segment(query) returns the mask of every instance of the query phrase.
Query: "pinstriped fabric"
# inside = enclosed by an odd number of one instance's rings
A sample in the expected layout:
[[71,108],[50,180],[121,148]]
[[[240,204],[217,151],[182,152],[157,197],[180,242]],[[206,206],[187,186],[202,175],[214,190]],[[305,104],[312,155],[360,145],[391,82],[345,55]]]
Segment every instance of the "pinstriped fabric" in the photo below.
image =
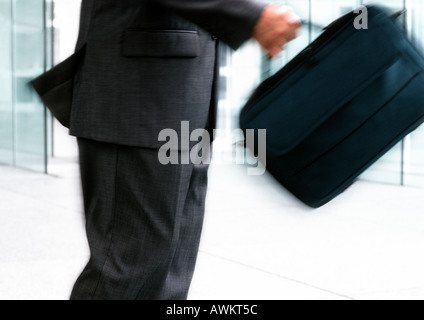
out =
[[105,299],[109,300],[162,299],[186,299],[195,267],[204,215],[208,166],[180,165],[163,166],[159,163],[156,150],[115,145],[83,139],[79,139],[81,166],[87,230],[87,234],[91,252],[91,258],[75,285],[71,299]]

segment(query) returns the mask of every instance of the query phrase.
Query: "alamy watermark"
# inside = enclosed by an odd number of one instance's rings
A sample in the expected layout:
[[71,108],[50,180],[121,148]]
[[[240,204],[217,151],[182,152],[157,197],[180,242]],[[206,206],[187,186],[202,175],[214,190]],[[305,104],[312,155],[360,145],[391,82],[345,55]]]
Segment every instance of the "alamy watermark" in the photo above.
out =
[[[173,129],[165,129],[160,132],[158,136],[158,142],[165,142],[159,150],[158,155],[159,162],[163,165],[190,164],[200,165],[203,164],[210,164],[212,160],[212,141],[223,133],[219,130],[213,130],[213,138],[206,129],[195,129],[191,131],[189,121],[181,121],[181,130],[179,133]],[[228,153],[214,157],[214,164],[225,164],[248,165],[248,175],[261,175],[265,173],[266,169],[266,130],[257,130],[249,129],[245,131],[238,129],[232,131],[229,139],[233,149]],[[252,154],[245,150],[256,150]]]

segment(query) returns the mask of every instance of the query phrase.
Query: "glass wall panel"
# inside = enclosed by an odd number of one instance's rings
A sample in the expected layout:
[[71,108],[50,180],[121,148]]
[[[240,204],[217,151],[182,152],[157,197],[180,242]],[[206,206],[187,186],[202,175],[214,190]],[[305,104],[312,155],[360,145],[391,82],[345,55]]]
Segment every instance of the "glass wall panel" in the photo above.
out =
[[38,97],[29,85],[29,81],[45,71],[48,64],[50,50],[45,49],[51,47],[52,39],[47,38],[46,27],[47,15],[47,3],[43,0],[0,0],[0,104],[0,164],[12,165],[40,172],[46,172],[46,118],[45,109]]
[[370,1],[362,1],[362,3],[371,4],[375,4],[383,6],[394,10],[399,11],[405,8],[405,4],[407,0],[372,0]]
[[12,0],[0,0],[0,84],[0,164],[4,164],[9,165],[13,164],[13,97],[12,74],[12,21]]
[[347,13],[360,5],[360,1],[356,0],[311,0],[311,14],[312,22],[318,25],[326,26],[332,22],[336,19]]
[[16,150],[15,163],[17,166],[41,172],[46,170],[46,119],[45,108],[29,85],[29,81],[34,78],[45,70],[45,26],[44,22],[45,8],[44,0],[14,0],[14,73],[13,82],[14,80],[15,118],[15,152]]

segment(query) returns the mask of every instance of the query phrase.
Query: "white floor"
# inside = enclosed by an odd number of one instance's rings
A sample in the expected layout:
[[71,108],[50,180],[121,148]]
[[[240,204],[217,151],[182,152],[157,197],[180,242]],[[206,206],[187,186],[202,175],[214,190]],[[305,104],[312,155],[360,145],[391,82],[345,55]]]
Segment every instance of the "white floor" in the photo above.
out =
[[[190,297],[194,299],[424,299],[424,212],[422,205],[424,190],[359,182],[332,203],[319,210],[311,210],[298,202],[268,176],[252,177],[247,175],[245,167],[217,165],[211,168],[207,215],[199,262]],[[73,284],[88,258],[82,215],[77,166],[66,161],[56,161],[54,172],[59,176],[46,176],[0,166],[0,299],[67,299]]]

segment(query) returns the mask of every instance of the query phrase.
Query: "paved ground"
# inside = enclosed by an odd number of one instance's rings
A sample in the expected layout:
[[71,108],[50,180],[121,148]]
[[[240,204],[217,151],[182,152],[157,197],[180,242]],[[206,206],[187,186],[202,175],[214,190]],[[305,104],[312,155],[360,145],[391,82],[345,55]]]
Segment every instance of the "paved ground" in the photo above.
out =
[[[424,212],[422,208],[424,190],[360,182],[335,201],[320,210],[311,210],[299,203],[267,176],[249,177],[244,167],[216,165],[210,171],[211,180],[206,222],[198,266],[190,296],[191,299],[424,299]],[[77,165],[58,160],[54,167],[59,176],[46,176],[0,166],[0,299],[68,299],[72,285],[88,258],[82,218]]]

